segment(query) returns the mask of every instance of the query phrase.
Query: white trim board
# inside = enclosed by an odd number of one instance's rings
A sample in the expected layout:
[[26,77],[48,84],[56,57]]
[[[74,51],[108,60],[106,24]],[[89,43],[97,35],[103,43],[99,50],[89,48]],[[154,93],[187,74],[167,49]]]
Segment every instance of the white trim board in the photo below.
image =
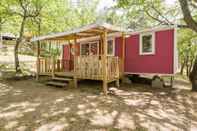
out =
[[146,32],[154,32],[163,31],[176,28],[178,27],[175,25],[173,26],[159,26],[151,28],[143,29],[141,30],[131,31],[127,34],[132,35],[133,35]]
[[134,74],[145,75],[160,75],[160,76],[162,75],[165,76],[163,75],[168,76],[172,76],[176,75],[172,73],[172,74],[158,73],[139,73],[129,72],[125,72],[123,73],[127,75],[132,74],[130,75]]
[[[140,34],[139,49],[139,55],[155,55],[156,46],[155,43],[156,43],[155,39],[156,41],[155,36],[155,32],[148,32]],[[151,43],[152,41],[151,45],[152,44],[151,48],[152,46],[152,51],[150,52],[143,52],[143,38],[142,40],[143,36],[147,36],[145,35],[151,35],[152,37]]]
[[177,28],[174,28],[174,39],[173,43],[174,41],[173,50],[174,48],[173,53],[174,51],[173,56],[173,72],[175,75],[178,71],[178,65],[179,61],[178,56],[179,58],[178,54],[177,41],[178,43],[177,38]]

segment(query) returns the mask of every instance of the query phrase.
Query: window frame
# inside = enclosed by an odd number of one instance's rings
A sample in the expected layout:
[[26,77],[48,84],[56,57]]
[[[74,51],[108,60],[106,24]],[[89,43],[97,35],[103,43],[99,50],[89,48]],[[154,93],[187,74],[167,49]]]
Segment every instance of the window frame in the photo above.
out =
[[[155,32],[148,32],[140,34],[140,40],[139,53],[141,55],[155,55]],[[152,47],[152,51],[150,52],[143,52],[143,38],[144,36],[148,36],[151,35],[152,37],[152,41],[151,42],[152,46],[150,47]]]
[[[95,55],[99,55],[99,47],[100,49],[99,45],[99,41],[92,41],[87,43],[89,43],[89,53],[91,52],[91,44],[96,43],[97,45],[97,54]],[[91,54],[89,54],[89,55],[90,55]]]
[[[107,56],[115,56],[115,38],[108,38],[107,41]],[[113,47],[113,51],[112,54],[108,54],[108,41],[109,41],[112,40]]]
[[89,45],[88,52],[89,50],[89,54],[90,56],[91,44],[93,43],[97,43],[97,54],[95,55],[99,55],[99,41],[97,39],[96,41],[84,42],[80,43],[80,56],[85,56],[87,55],[82,55],[82,47],[83,45],[88,44]]

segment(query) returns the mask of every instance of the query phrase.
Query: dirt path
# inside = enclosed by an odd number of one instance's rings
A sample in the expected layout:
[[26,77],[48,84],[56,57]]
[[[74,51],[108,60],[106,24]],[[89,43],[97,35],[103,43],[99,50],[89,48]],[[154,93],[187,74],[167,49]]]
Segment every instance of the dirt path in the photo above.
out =
[[164,131],[178,130],[195,131],[197,130],[197,93],[192,93],[189,91],[182,91],[175,89],[154,89],[141,85],[124,85],[118,89],[112,86],[110,89],[112,94],[106,97],[100,94],[101,89],[99,84],[94,82],[89,82],[81,83],[78,89],[68,88],[67,89],[50,87],[44,85],[33,80],[25,80],[21,81],[0,81],[0,130],[2,131],[6,130],[11,131],[58,131],[66,130],[71,131],[78,131],[99,130],[103,131],[114,130],[146,130],[155,131],[159,130]]

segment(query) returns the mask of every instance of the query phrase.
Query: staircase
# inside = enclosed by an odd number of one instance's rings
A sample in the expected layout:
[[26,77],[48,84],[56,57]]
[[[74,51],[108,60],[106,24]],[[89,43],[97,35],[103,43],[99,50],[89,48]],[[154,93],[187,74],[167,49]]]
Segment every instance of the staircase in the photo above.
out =
[[62,87],[71,86],[71,85],[73,82],[73,76],[69,74],[69,75],[65,73],[55,73],[55,77],[51,78],[50,80],[46,82],[46,85],[58,87]]

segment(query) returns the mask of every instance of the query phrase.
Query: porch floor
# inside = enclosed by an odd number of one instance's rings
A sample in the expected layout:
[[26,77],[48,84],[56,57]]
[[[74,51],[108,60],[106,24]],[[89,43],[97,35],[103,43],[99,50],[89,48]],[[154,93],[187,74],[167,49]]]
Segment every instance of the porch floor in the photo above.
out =
[[72,71],[68,72],[55,72],[56,77],[57,76],[64,77],[69,77],[73,78],[74,76],[74,72]]

